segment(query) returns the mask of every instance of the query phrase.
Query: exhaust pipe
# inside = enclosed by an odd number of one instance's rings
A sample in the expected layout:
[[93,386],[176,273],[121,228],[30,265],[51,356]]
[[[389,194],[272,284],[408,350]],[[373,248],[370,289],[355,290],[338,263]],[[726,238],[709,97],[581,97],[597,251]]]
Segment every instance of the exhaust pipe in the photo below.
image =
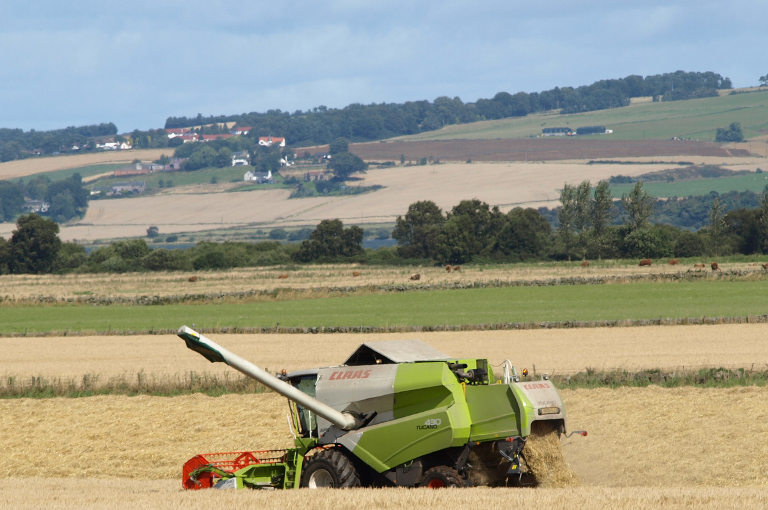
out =
[[343,430],[351,430],[361,425],[360,421],[350,414],[339,411],[297,389],[288,383],[279,379],[257,366],[222,347],[206,337],[186,326],[182,326],[177,332],[178,336],[184,340],[188,348],[199,353],[211,362],[223,362],[247,376],[256,380],[280,394],[317,414]]

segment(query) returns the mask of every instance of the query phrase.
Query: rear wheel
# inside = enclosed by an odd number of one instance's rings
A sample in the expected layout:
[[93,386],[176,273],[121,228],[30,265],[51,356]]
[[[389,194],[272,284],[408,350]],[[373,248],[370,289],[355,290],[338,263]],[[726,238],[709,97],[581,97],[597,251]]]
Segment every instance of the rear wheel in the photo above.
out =
[[330,448],[319,452],[305,461],[300,483],[300,487],[315,488],[327,487],[338,488],[360,487],[360,481],[358,473],[351,459],[339,448]]
[[466,484],[457,470],[447,466],[436,466],[426,471],[422,478],[421,486],[425,487],[434,488],[462,487]]

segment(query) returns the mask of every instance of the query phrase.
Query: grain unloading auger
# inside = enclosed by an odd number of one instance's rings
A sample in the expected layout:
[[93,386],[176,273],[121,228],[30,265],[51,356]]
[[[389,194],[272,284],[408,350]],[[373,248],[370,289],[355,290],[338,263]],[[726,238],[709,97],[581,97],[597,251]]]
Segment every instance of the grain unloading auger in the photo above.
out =
[[498,379],[485,359],[454,359],[416,340],[363,343],[341,366],[296,371],[276,377],[184,325],[177,331],[188,347],[212,362],[224,362],[289,399],[289,421],[295,440],[294,448],[196,455],[183,466],[184,488],[274,488],[378,486],[385,485],[441,487],[448,486],[517,484],[525,479],[527,469],[523,449],[533,426],[541,424],[565,434],[565,407],[550,380],[521,381],[510,363],[506,361]]

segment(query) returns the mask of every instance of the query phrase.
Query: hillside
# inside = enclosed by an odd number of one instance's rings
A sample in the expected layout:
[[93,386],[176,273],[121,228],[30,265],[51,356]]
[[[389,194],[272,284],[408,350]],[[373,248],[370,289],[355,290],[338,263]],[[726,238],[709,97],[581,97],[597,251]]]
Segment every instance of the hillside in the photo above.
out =
[[525,116],[453,125],[434,131],[396,138],[403,141],[447,140],[460,139],[509,139],[534,137],[540,135],[542,129],[548,127],[571,127],[603,125],[614,131],[609,135],[589,135],[583,139],[603,138],[614,140],[667,140],[673,137],[702,141],[713,141],[717,127],[724,127],[733,122],[740,122],[746,139],[768,134],[768,87],[753,92],[735,93],[706,98],[664,102],[636,102],[628,106],[574,114],[542,113]]
[[[289,200],[290,191],[281,189],[229,192],[223,187],[184,186],[181,179],[173,189],[151,196],[92,201],[84,219],[62,226],[62,239],[88,241],[143,236],[150,225],[158,226],[161,236],[187,233],[180,242],[196,242],[200,232],[216,233],[214,239],[223,239],[235,232],[248,234],[277,227],[313,227],[323,219],[339,218],[346,224],[389,225],[415,201],[430,199],[446,210],[464,199],[477,198],[505,211],[515,207],[556,206],[560,187],[566,182],[576,184],[586,178],[594,182],[617,175],[633,176],[674,168],[677,161],[719,165],[729,170],[767,169],[768,147],[763,132],[768,132],[768,90],[675,102],[638,102],[626,107],[572,115],[540,115],[459,125],[416,136],[350,145],[351,151],[370,161],[393,161],[396,167],[371,169],[350,185],[383,186],[378,191],[354,196],[323,196]],[[0,179],[109,162],[156,159],[165,149],[149,151],[122,151],[84,156],[45,158],[0,164]],[[534,137],[544,127],[561,126],[604,125],[615,131],[611,134],[568,137]],[[737,144],[718,144],[710,141],[717,126],[726,126],[732,122],[741,122],[746,136],[755,136],[754,141]],[[8,237],[14,227],[13,223],[0,224],[0,236]],[[617,164],[588,165],[594,159],[611,160]],[[221,184],[231,181],[222,168]],[[314,147],[310,152],[324,152],[324,147]]]

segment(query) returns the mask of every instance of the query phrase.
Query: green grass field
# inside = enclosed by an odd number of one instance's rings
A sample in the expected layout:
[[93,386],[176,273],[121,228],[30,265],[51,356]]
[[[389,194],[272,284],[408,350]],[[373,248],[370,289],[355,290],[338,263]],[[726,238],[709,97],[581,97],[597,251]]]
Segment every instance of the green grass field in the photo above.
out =
[[[755,174],[716,178],[701,179],[673,182],[644,182],[643,187],[649,195],[656,197],[680,197],[708,195],[712,190],[720,194],[732,191],[749,191],[761,193],[768,184],[768,173]],[[619,197],[630,192],[635,184],[616,184],[611,186],[611,191],[614,197]]]
[[690,100],[652,103],[640,103],[626,107],[575,114],[561,115],[552,113],[450,126],[438,130],[400,138],[406,140],[492,139],[523,138],[540,135],[542,128],[565,126],[576,128],[580,126],[602,125],[614,130],[613,134],[583,136],[583,140],[599,138],[616,140],[668,139],[674,136],[703,141],[713,141],[717,127],[727,127],[733,122],[741,123],[745,138],[750,138],[764,133],[768,126],[768,90],[756,92]]
[[175,329],[184,324],[202,328],[241,327],[245,328],[300,327],[378,327],[382,328],[487,325],[500,323],[692,318],[713,317],[741,317],[768,313],[768,285],[763,281],[743,281],[709,280],[680,282],[493,288],[412,292],[284,301],[241,303],[150,306],[94,306],[90,305],[4,306],[0,309],[2,317],[0,335],[51,332],[140,332]]

